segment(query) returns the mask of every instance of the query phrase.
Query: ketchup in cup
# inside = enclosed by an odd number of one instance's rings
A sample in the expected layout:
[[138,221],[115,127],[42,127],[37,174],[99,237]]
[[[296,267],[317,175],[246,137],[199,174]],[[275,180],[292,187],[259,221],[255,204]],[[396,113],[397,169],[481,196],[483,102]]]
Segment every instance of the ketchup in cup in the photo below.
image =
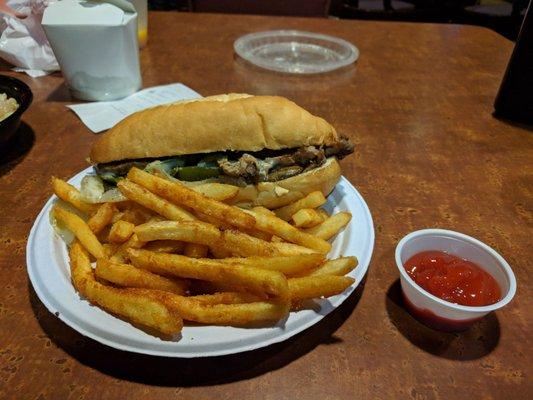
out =
[[444,252],[443,251],[424,251],[414,255],[404,263],[405,269],[411,278],[421,287],[428,292],[446,301],[466,306],[484,306],[493,304],[501,300],[501,290],[494,278],[475,263]]
[[395,253],[395,259],[400,275],[401,292],[404,304],[408,312],[420,322],[434,329],[450,332],[465,330],[489,313],[500,309],[509,303],[516,293],[516,280],[509,264],[494,249],[474,238],[461,233],[442,229],[422,229],[408,234],[399,241]]

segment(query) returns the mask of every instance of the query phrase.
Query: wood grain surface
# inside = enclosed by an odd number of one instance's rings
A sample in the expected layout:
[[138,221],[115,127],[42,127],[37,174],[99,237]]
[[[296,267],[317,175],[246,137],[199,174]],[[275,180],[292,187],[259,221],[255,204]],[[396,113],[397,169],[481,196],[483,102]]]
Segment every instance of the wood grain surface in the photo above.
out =
[[[251,398],[274,399],[451,399],[455,398],[512,399],[532,398],[532,303],[531,278],[532,242],[533,136],[530,130],[492,118],[492,105],[513,44],[488,29],[467,26],[175,13],[150,13],[149,44],[141,53],[144,87],[180,81],[204,95],[231,92],[284,95],[326,119],[356,142],[356,154],[343,161],[344,173],[366,199],[372,213],[376,231],[375,249],[364,288],[315,326],[285,342],[264,349],[233,356],[191,360],[167,359],[131,354],[108,348],[82,336],[48,312],[38,299],[26,275],[25,245],[33,221],[51,192],[48,182],[50,175],[68,178],[87,166],[85,160],[95,137],[65,105],[73,102],[60,74],[33,79],[2,66],[3,73],[19,77],[31,86],[35,97],[13,146],[0,158],[0,399],[230,399]],[[464,333],[438,333],[416,322],[401,306],[398,275],[393,256],[397,240],[413,230],[430,227],[448,228],[472,235],[493,247],[509,261],[518,279],[518,292],[512,304],[492,314]],[[289,27],[339,36],[356,44],[362,53],[356,65],[331,73],[313,76],[289,76],[256,69],[234,56],[232,42],[243,33]]]

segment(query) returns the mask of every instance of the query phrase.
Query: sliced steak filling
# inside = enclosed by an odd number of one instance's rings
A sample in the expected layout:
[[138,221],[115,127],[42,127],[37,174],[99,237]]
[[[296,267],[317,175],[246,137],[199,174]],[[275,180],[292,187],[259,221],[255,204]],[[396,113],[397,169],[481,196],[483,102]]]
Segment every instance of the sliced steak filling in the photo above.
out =
[[[178,156],[179,162],[175,163],[176,167],[172,171],[172,175],[180,178],[180,168],[188,168],[193,167],[199,170],[197,176],[202,176],[201,170],[209,168],[211,174],[218,169],[219,180],[230,182],[237,182],[241,185],[252,183],[278,181],[291,177],[320,166],[325,162],[326,158],[334,156],[341,159],[354,151],[354,146],[348,138],[342,136],[336,145],[322,147],[308,146],[292,149],[286,149],[277,151],[265,150],[254,153],[230,152],[201,155]],[[96,172],[103,177],[111,174],[116,177],[121,177],[127,174],[130,168],[134,166],[144,168],[156,159],[147,159],[143,160],[130,160],[96,165]],[[172,162],[176,157],[168,157],[164,163]]]

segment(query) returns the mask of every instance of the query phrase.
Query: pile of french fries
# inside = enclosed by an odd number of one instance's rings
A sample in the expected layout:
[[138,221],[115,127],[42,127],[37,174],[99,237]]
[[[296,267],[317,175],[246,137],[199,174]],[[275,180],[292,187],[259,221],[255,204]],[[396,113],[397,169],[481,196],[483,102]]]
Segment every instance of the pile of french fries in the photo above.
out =
[[302,306],[304,300],[331,296],[341,293],[354,282],[347,274],[357,266],[356,257],[343,257],[332,260],[325,259],[332,245],[328,241],[349,223],[351,215],[343,211],[330,217],[321,207],[326,201],[321,192],[315,192],[275,210],[259,207],[244,209],[230,204],[240,189],[227,184],[207,183],[191,187],[133,167],[125,179],[118,182],[118,189],[128,200],[95,204],[87,202],[75,187],[58,178],[52,178],[53,191],[63,202],[57,202],[52,211],[53,218],[60,229],[68,229],[75,237],[69,247],[72,283],[78,292],[91,303],[134,323],[170,336],[180,332],[185,321],[211,325],[245,326],[251,324],[273,324],[287,316],[289,312]]

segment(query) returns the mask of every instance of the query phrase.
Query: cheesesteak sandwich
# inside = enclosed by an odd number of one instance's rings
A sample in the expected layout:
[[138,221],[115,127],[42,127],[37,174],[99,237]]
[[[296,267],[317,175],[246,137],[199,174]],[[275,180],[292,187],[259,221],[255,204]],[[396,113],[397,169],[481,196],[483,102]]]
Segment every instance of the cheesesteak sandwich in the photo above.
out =
[[108,187],[115,185],[134,166],[170,179],[177,179],[191,186],[207,182],[227,183],[241,187],[235,203],[265,206],[271,208],[278,207],[314,191],[320,190],[325,195],[330,193],[342,174],[337,160],[353,152],[353,145],[349,139],[338,135],[335,129],[323,119],[313,115],[287,99],[274,96],[255,96],[244,94],[228,94],[159,106],[132,114],[100,137],[93,146],[90,155],[90,162],[94,165],[96,173]]

